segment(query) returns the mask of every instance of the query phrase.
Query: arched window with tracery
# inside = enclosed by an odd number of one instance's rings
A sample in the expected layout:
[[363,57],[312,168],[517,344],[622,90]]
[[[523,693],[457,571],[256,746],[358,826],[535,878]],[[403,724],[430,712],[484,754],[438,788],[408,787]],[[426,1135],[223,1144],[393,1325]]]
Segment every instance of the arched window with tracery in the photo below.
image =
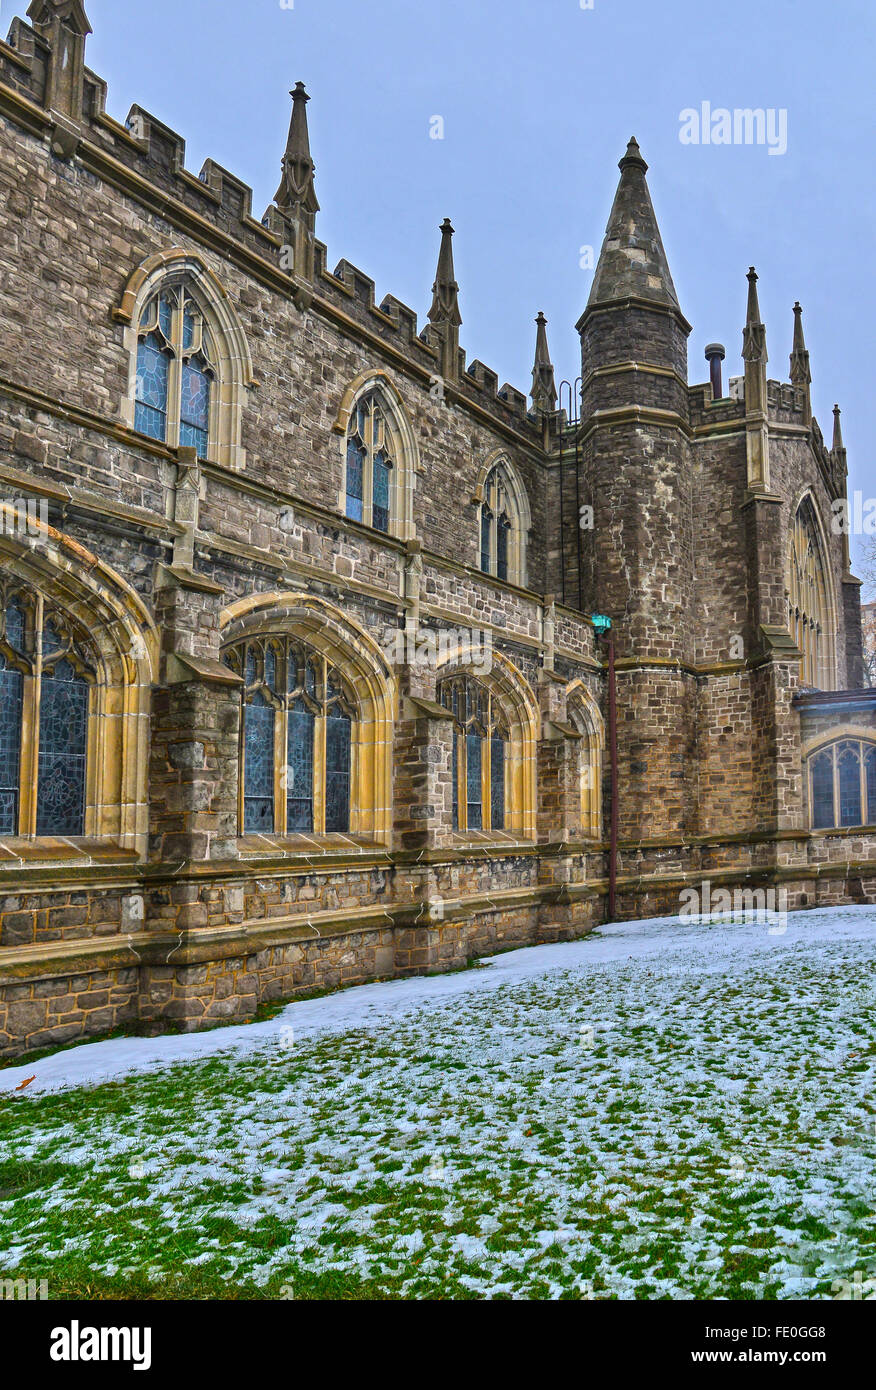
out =
[[12,581],[0,586],[0,835],[78,837],[85,834],[90,723],[97,665],[87,632],[61,610],[43,600],[42,595]]
[[480,506],[480,567],[483,572],[499,579],[520,585],[525,584],[525,529],[521,505],[521,489],[508,464],[499,461],[490,469],[483,487],[483,496]]
[[250,637],[227,651],[224,660],[244,681],[240,756],[240,822],[242,834],[344,833],[350,831],[353,737],[356,711],[341,675],[322,654],[290,637]]
[[459,831],[505,831],[507,815],[509,760],[508,755],[509,733],[507,721],[499,703],[491,691],[468,675],[458,674],[445,679],[439,686],[439,701],[454,717],[452,782],[453,828]]
[[218,375],[216,350],[201,307],[186,285],[165,284],[146,304],[139,322],[136,381],[135,430],[171,446],[194,447],[202,459],[207,457],[210,440],[214,397]]
[[568,703],[569,722],[580,736],[579,753],[580,812],[582,833],[587,838],[600,839],[603,832],[602,799],[602,786],[604,727],[601,714],[591,694],[579,685],[571,691]]
[[810,817],[813,829],[847,828],[876,824],[876,742],[845,738],[818,750],[808,759],[809,777]]
[[396,514],[396,495],[400,450],[401,446],[394,424],[378,390],[372,390],[359,398],[352,411],[348,427],[346,453],[346,517],[388,534]]
[[795,516],[790,539],[788,599],[790,632],[802,654],[800,680],[803,685],[817,688],[832,689],[835,683],[834,643],[826,566],[812,501],[807,496],[800,505]]

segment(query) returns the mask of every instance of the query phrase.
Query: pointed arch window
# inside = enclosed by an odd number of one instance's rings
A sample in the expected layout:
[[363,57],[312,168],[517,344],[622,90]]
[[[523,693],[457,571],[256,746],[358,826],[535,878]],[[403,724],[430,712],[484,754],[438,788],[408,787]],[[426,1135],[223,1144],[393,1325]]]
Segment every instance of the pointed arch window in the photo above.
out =
[[849,828],[864,825],[876,825],[876,743],[863,740],[844,739],[819,750],[808,759],[811,825],[813,829]]
[[602,797],[603,731],[601,716],[592,698],[583,698],[578,690],[570,698],[568,708],[570,721],[574,729],[581,735],[579,757],[580,799],[581,826],[584,835],[589,838],[600,839],[603,833]]
[[492,692],[467,675],[454,675],[439,685],[439,701],[454,717],[452,785],[453,829],[460,831],[502,831],[506,829],[507,809],[507,786],[510,763],[508,756],[509,731],[506,719]]
[[341,677],[323,655],[292,639],[251,637],[225,653],[226,664],[244,679],[241,743],[240,818],[241,834],[347,833],[350,828],[355,708]]
[[832,630],[827,573],[813,505],[809,498],[804,498],[795,516],[790,541],[788,602],[790,632],[802,655],[800,670],[801,683],[809,687],[831,689],[835,683]]
[[215,392],[218,376],[216,350],[200,304],[185,285],[166,285],[148,301],[140,319],[138,337],[134,426],[139,432],[171,446],[194,447],[201,458],[206,458],[210,444]]
[[0,586],[0,835],[81,837],[85,832],[89,739],[96,666],[86,633],[65,614],[45,602],[39,593],[7,583]]
[[346,516],[385,533],[390,531],[395,509],[394,503],[400,448],[390,417],[382,402],[378,391],[371,391],[359,399],[352,411],[347,437],[346,460]]
[[484,484],[483,497],[480,507],[480,567],[482,571],[501,580],[521,585],[525,582],[525,543],[523,518],[521,514],[520,490],[507,464],[500,462],[491,469]]

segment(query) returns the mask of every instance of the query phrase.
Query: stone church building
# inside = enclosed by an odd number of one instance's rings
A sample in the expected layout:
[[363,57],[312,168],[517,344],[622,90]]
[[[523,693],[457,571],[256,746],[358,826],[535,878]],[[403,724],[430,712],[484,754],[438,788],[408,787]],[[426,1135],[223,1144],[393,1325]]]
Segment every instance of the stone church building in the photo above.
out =
[[539,314],[529,396],[463,353],[450,221],[443,224],[427,324],[344,259],[332,270],[316,233],[318,209],[304,87],[297,85],[278,192],[263,218],[253,217],[249,187],[210,159],[194,177],[180,136],[136,105],[123,126],[105,113],[106,84],[86,66],[88,20],[81,0],[34,0],[0,47],[0,1056],[128,1026],[195,1028],[254,1017],[261,1002],[340,984],[453,968],[501,947],[579,937],[608,918],[674,913],[689,887],[784,890],[789,908],[876,900],[876,692],[863,690],[860,588],[831,515],[847,484],[838,410],[829,446],[811,412],[809,359],[796,306],[789,381],[771,380],[754,270],[739,288],[745,374],[724,387],[716,344],[708,383],[688,384],[688,325],[675,291],[636,141],[630,141],[580,332],[581,380],[560,389]]

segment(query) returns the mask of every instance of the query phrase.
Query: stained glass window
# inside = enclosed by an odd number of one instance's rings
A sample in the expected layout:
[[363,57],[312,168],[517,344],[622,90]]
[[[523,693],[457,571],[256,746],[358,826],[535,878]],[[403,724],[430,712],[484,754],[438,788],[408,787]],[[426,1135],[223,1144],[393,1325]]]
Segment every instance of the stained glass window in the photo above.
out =
[[[44,610],[37,595],[9,590],[0,575],[0,809],[0,835],[81,836],[86,833],[86,783],[92,663],[88,650],[88,634],[66,615]],[[35,795],[24,795],[21,780],[24,770],[22,740],[26,726],[35,729],[36,755]]]
[[[0,651],[0,834],[13,835],[18,834],[18,810],[23,678],[22,673],[10,668],[4,655]],[[9,629],[7,616],[7,639]]]
[[209,441],[212,388],[217,374],[213,362],[212,342],[199,306],[185,287],[165,290],[149,302],[141,318],[139,333],[135,411],[135,428],[150,437],[174,446],[195,447],[200,457],[206,457]]
[[359,400],[352,414],[346,454],[346,515],[384,532],[389,532],[392,513],[393,472],[395,461],[393,441],[383,406],[376,391]]
[[832,751],[821,753],[811,760],[812,810],[813,829],[826,828],[834,826],[834,775]]
[[523,547],[524,543],[523,524],[520,512],[520,487],[513,485],[510,465],[500,461],[491,469],[484,485],[484,496],[480,511],[480,568],[484,573],[491,574],[499,579],[520,584],[524,582]]
[[505,829],[505,742],[500,734],[494,733],[491,739],[491,829],[500,830]]
[[60,835],[77,836],[84,834],[86,761],[89,694],[87,683],[65,658],[43,673],[40,696],[39,769],[36,832],[38,836]]
[[315,715],[300,700],[289,710],[288,737],[287,825],[288,832],[312,832],[314,828],[313,813],[313,791]]
[[137,391],[135,415],[135,428],[150,437],[163,442],[167,436],[168,390],[170,359],[156,335],[151,334],[139,343],[137,367]]
[[845,739],[821,750],[809,759],[811,813],[812,829],[851,828],[866,824],[876,824],[876,744]]
[[845,743],[838,746],[837,753],[840,816],[839,823],[842,827],[861,825],[862,820],[861,773],[860,750],[857,744]]
[[225,655],[234,670],[244,671],[243,797],[242,816],[243,833],[266,832],[295,834],[349,831],[350,825],[351,764],[353,707],[348,701],[341,679],[322,655],[289,639],[274,637],[267,639],[254,638]]
[[24,611],[19,603],[14,598],[8,605],[6,611],[5,632],[6,640],[15,651],[23,653],[25,649],[25,641],[26,619]]
[[467,818],[468,830],[482,830],[482,740],[478,733],[467,733],[466,740]]
[[326,833],[349,831],[350,803],[351,723],[348,715],[334,710],[326,720]]
[[363,492],[365,448],[357,438],[353,437],[349,440],[347,454],[347,504],[346,513],[349,518],[361,522],[363,518],[364,496]]
[[386,533],[389,529],[390,503],[391,465],[386,455],[382,452],[375,457],[374,464],[372,523],[375,528]]
[[449,677],[439,685],[439,701],[454,717],[452,760],[452,825],[454,830],[503,830],[506,824],[505,779],[507,733],[494,721],[499,719],[498,708],[494,709],[493,697],[487,689],[472,678],[462,674]]
[[274,828],[274,709],[261,693],[256,693],[245,709],[245,766],[244,827],[246,833],[272,833]]
[[489,574],[491,570],[491,553],[492,513],[486,505],[481,510],[481,570],[485,573]]

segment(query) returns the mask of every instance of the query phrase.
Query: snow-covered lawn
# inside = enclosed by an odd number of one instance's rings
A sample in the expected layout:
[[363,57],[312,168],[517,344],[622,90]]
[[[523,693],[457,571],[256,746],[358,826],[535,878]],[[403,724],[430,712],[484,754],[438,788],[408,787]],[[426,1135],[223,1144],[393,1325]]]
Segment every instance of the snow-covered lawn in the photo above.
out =
[[845,1281],[876,1276],[876,1139],[874,987],[875,909],[847,908],[792,914],[782,935],[755,921],[686,924],[667,918],[605,927],[585,942],[510,952],[464,974],[370,986],[289,1006],[271,1022],[185,1037],[108,1041],[0,1072],[0,1276],[47,1277],[54,1289],[142,1290],[150,1280],[156,1295],[291,1297],[325,1296],[577,1298],[833,1297]]

